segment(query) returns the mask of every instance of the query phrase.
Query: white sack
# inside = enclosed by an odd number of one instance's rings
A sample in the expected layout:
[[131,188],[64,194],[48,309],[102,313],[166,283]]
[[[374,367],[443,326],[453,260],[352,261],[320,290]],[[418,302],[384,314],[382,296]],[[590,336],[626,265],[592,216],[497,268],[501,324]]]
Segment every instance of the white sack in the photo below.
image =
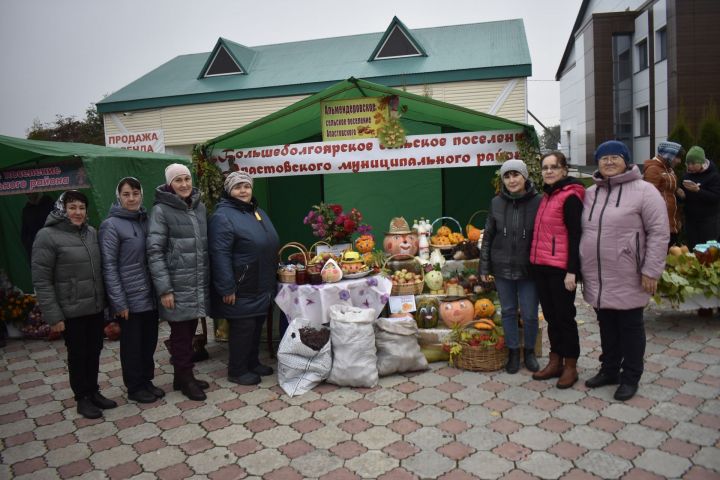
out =
[[316,323],[300,317],[290,323],[280,343],[278,351],[278,382],[287,395],[291,397],[305,393],[313,388],[329,376],[332,366],[331,338],[318,352],[302,343],[299,332],[302,327],[323,328]]
[[379,375],[383,376],[410,371],[427,370],[429,365],[418,344],[418,328],[416,322],[411,316],[395,318],[379,318],[375,324],[375,341],[377,352],[377,367]]
[[342,386],[365,387],[374,387],[378,381],[377,362],[373,324],[376,312],[372,309],[365,309],[347,305],[332,305],[330,309],[330,317],[331,339],[333,355],[333,366],[327,382]]

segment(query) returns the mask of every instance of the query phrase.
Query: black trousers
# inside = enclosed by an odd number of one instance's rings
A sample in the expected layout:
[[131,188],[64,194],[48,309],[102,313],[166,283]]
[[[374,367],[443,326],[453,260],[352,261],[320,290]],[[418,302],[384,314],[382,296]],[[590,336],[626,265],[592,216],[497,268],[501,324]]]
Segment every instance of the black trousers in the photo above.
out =
[[158,338],[158,311],[147,311],[138,313],[131,312],[127,320],[120,320],[121,331],[120,342],[120,355],[123,380],[129,394],[148,387],[154,377],[154,371],[155,367],[154,356]]
[[228,318],[229,326],[229,346],[228,376],[233,377],[240,376],[255,368],[259,363],[259,345],[263,324],[266,318],[264,314],[260,316],[245,318]]
[[575,320],[576,310],[574,303],[576,291],[569,291],[565,288],[564,279],[567,272],[558,268],[543,266],[534,266],[531,271],[537,290],[544,317],[548,325],[548,336],[550,343],[550,351],[564,358],[578,358],[580,353],[579,337],[577,325]]
[[95,314],[65,319],[65,328],[63,335],[67,351],[67,357],[70,385],[76,401],[89,396],[99,391],[98,381],[99,365],[99,358],[103,345],[104,331],[104,315],[102,311]]
[[620,374],[620,380],[622,384],[638,385],[644,369],[644,356],[646,345],[646,339],[643,315],[644,308],[637,308],[628,310],[598,309],[596,311],[600,329],[602,353],[600,359],[602,372],[612,375]]
[[193,358],[193,349],[192,344],[195,333],[197,329],[198,318],[185,321],[168,321],[171,331],[169,339],[171,358],[175,374],[191,372],[194,366]]

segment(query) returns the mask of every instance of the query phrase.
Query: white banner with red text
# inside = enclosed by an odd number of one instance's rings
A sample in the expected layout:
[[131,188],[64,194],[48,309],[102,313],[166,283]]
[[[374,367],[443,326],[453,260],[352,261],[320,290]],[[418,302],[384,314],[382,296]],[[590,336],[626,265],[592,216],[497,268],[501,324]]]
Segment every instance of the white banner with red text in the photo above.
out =
[[132,133],[106,134],[105,140],[106,146],[111,147],[148,152],[161,153],[165,153],[164,135],[163,130],[151,130],[151,131]]
[[503,159],[520,158],[517,142],[526,137],[522,129],[512,130],[450,133],[446,134],[414,135],[408,136],[404,147],[389,149],[381,146],[376,138],[293,144],[238,149],[218,148],[209,152],[209,157],[224,173],[241,170],[256,178],[262,177],[391,171],[432,168],[443,168],[499,165]]

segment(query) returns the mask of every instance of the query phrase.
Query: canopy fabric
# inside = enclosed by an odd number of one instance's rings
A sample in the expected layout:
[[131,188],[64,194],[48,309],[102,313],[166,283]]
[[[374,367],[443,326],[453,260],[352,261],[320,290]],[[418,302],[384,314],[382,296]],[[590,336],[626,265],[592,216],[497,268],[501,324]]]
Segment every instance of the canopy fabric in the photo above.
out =
[[524,128],[535,141],[537,137],[533,127],[522,123],[516,122],[396,89],[354,78],[350,78],[252,123],[208,141],[204,145],[206,149],[239,148],[257,147],[297,143],[311,139],[316,140],[321,133],[321,118],[320,102],[325,101],[364,97],[398,96],[403,110],[402,121],[410,121],[422,124],[432,125],[452,131],[478,131],[516,129]]
[[[20,168],[46,165],[72,158],[80,159],[86,172],[88,181],[91,188],[85,191],[89,198],[89,222],[97,227],[100,221],[105,218],[112,203],[116,200],[115,189],[118,182],[123,177],[132,176],[138,178],[144,187],[144,207],[151,208],[154,199],[153,190],[158,185],[164,183],[164,168],[171,163],[180,163],[190,166],[192,160],[182,156],[151,153],[85,144],[30,140],[0,135],[0,171],[15,167]],[[21,218],[25,200],[25,195],[0,196],[0,267],[6,270],[14,284],[26,290],[31,288],[28,260],[20,241]]]

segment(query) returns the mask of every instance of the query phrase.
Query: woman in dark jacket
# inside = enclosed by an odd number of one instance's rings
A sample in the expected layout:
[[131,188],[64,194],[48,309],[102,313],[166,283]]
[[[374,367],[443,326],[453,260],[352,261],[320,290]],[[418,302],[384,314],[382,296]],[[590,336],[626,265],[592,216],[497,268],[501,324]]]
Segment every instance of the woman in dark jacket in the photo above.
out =
[[682,187],[677,193],[684,202],[685,224],[688,247],[692,250],[696,244],[705,242],[709,240],[720,240],[720,175],[715,165],[710,160],[706,159],[704,150],[698,146],[692,146],[686,156],[687,172],[683,178]]
[[536,216],[530,260],[533,266],[532,272],[538,291],[544,317],[548,324],[548,335],[550,342],[549,362],[544,369],[532,375],[535,380],[543,380],[559,377],[556,386],[562,389],[571,387],[578,379],[576,364],[580,351],[578,330],[575,319],[576,311],[574,304],[578,277],[580,270],[579,247],[581,232],[581,219],[585,189],[579,181],[569,176],[566,157],[560,152],[551,152],[541,158],[541,168],[544,184],[544,194]]
[[171,164],[165,170],[166,184],[157,187],[155,193],[155,203],[149,217],[147,244],[148,263],[156,294],[160,297],[160,318],[168,321],[171,331],[169,342],[174,370],[173,388],[180,391],[192,400],[206,400],[203,390],[210,386],[207,382],[195,378],[193,371],[194,364],[192,360],[193,353],[192,344],[199,318],[209,314],[209,266],[207,248],[207,228],[206,209],[200,198],[199,190],[193,187],[189,168],[180,164]]
[[108,217],[100,226],[99,237],[103,263],[103,274],[112,311],[121,322],[120,353],[123,380],[131,400],[142,403],[150,403],[164,396],[165,392],[153,385],[155,363],[153,358],[158,338],[158,314],[146,258],[147,213],[142,205],[143,195],[141,183],[133,177],[126,177],[119,182],[116,189],[117,202],[111,207]]
[[538,328],[538,298],[536,288],[529,274],[529,259],[533,228],[536,214],[541,199],[528,177],[527,167],[522,160],[506,160],[500,170],[502,185],[501,193],[493,198],[483,237],[480,255],[479,273],[483,281],[489,281],[488,276],[493,273],[501,305],[502,322],[509,353],[506,371],[513,374],[518,372],[520,364],[520,344],[517,314],[519,305],[523,320],[524,362],[528,370],[535,372],[539,370],[534,350]]
[[258,207],[256,199],[252,195],[253,179],[246,172],[232,172],[225,180],[223,196],[210,220],[209,227],[209,246],[212,274],[211,296],[214,316],[227,319],[230,325],[229,344],[228,380],[243,385],[259,384],[262,376],[273,374],[273,369],[259,362],[259,343],[262,326],[276,291],[277,256],[279,239],[272,223],[266,213]]
[[118,404],[100,394],[98,383],[99,359],[103,344],[105,294],[101,269],[101,256],[95,229],[87,224],[87,197],[79,191],[71,190],[62,194],[56,203],[55,208],[47,218],[44,227],[37,233],[32,252],[32,271],[33,283],[44,319],[56,333],[62,331],[67,349],[70,385],[77,403],[77,412],[87,418],[98,418],[102,416],[101,409],[115,408]]

